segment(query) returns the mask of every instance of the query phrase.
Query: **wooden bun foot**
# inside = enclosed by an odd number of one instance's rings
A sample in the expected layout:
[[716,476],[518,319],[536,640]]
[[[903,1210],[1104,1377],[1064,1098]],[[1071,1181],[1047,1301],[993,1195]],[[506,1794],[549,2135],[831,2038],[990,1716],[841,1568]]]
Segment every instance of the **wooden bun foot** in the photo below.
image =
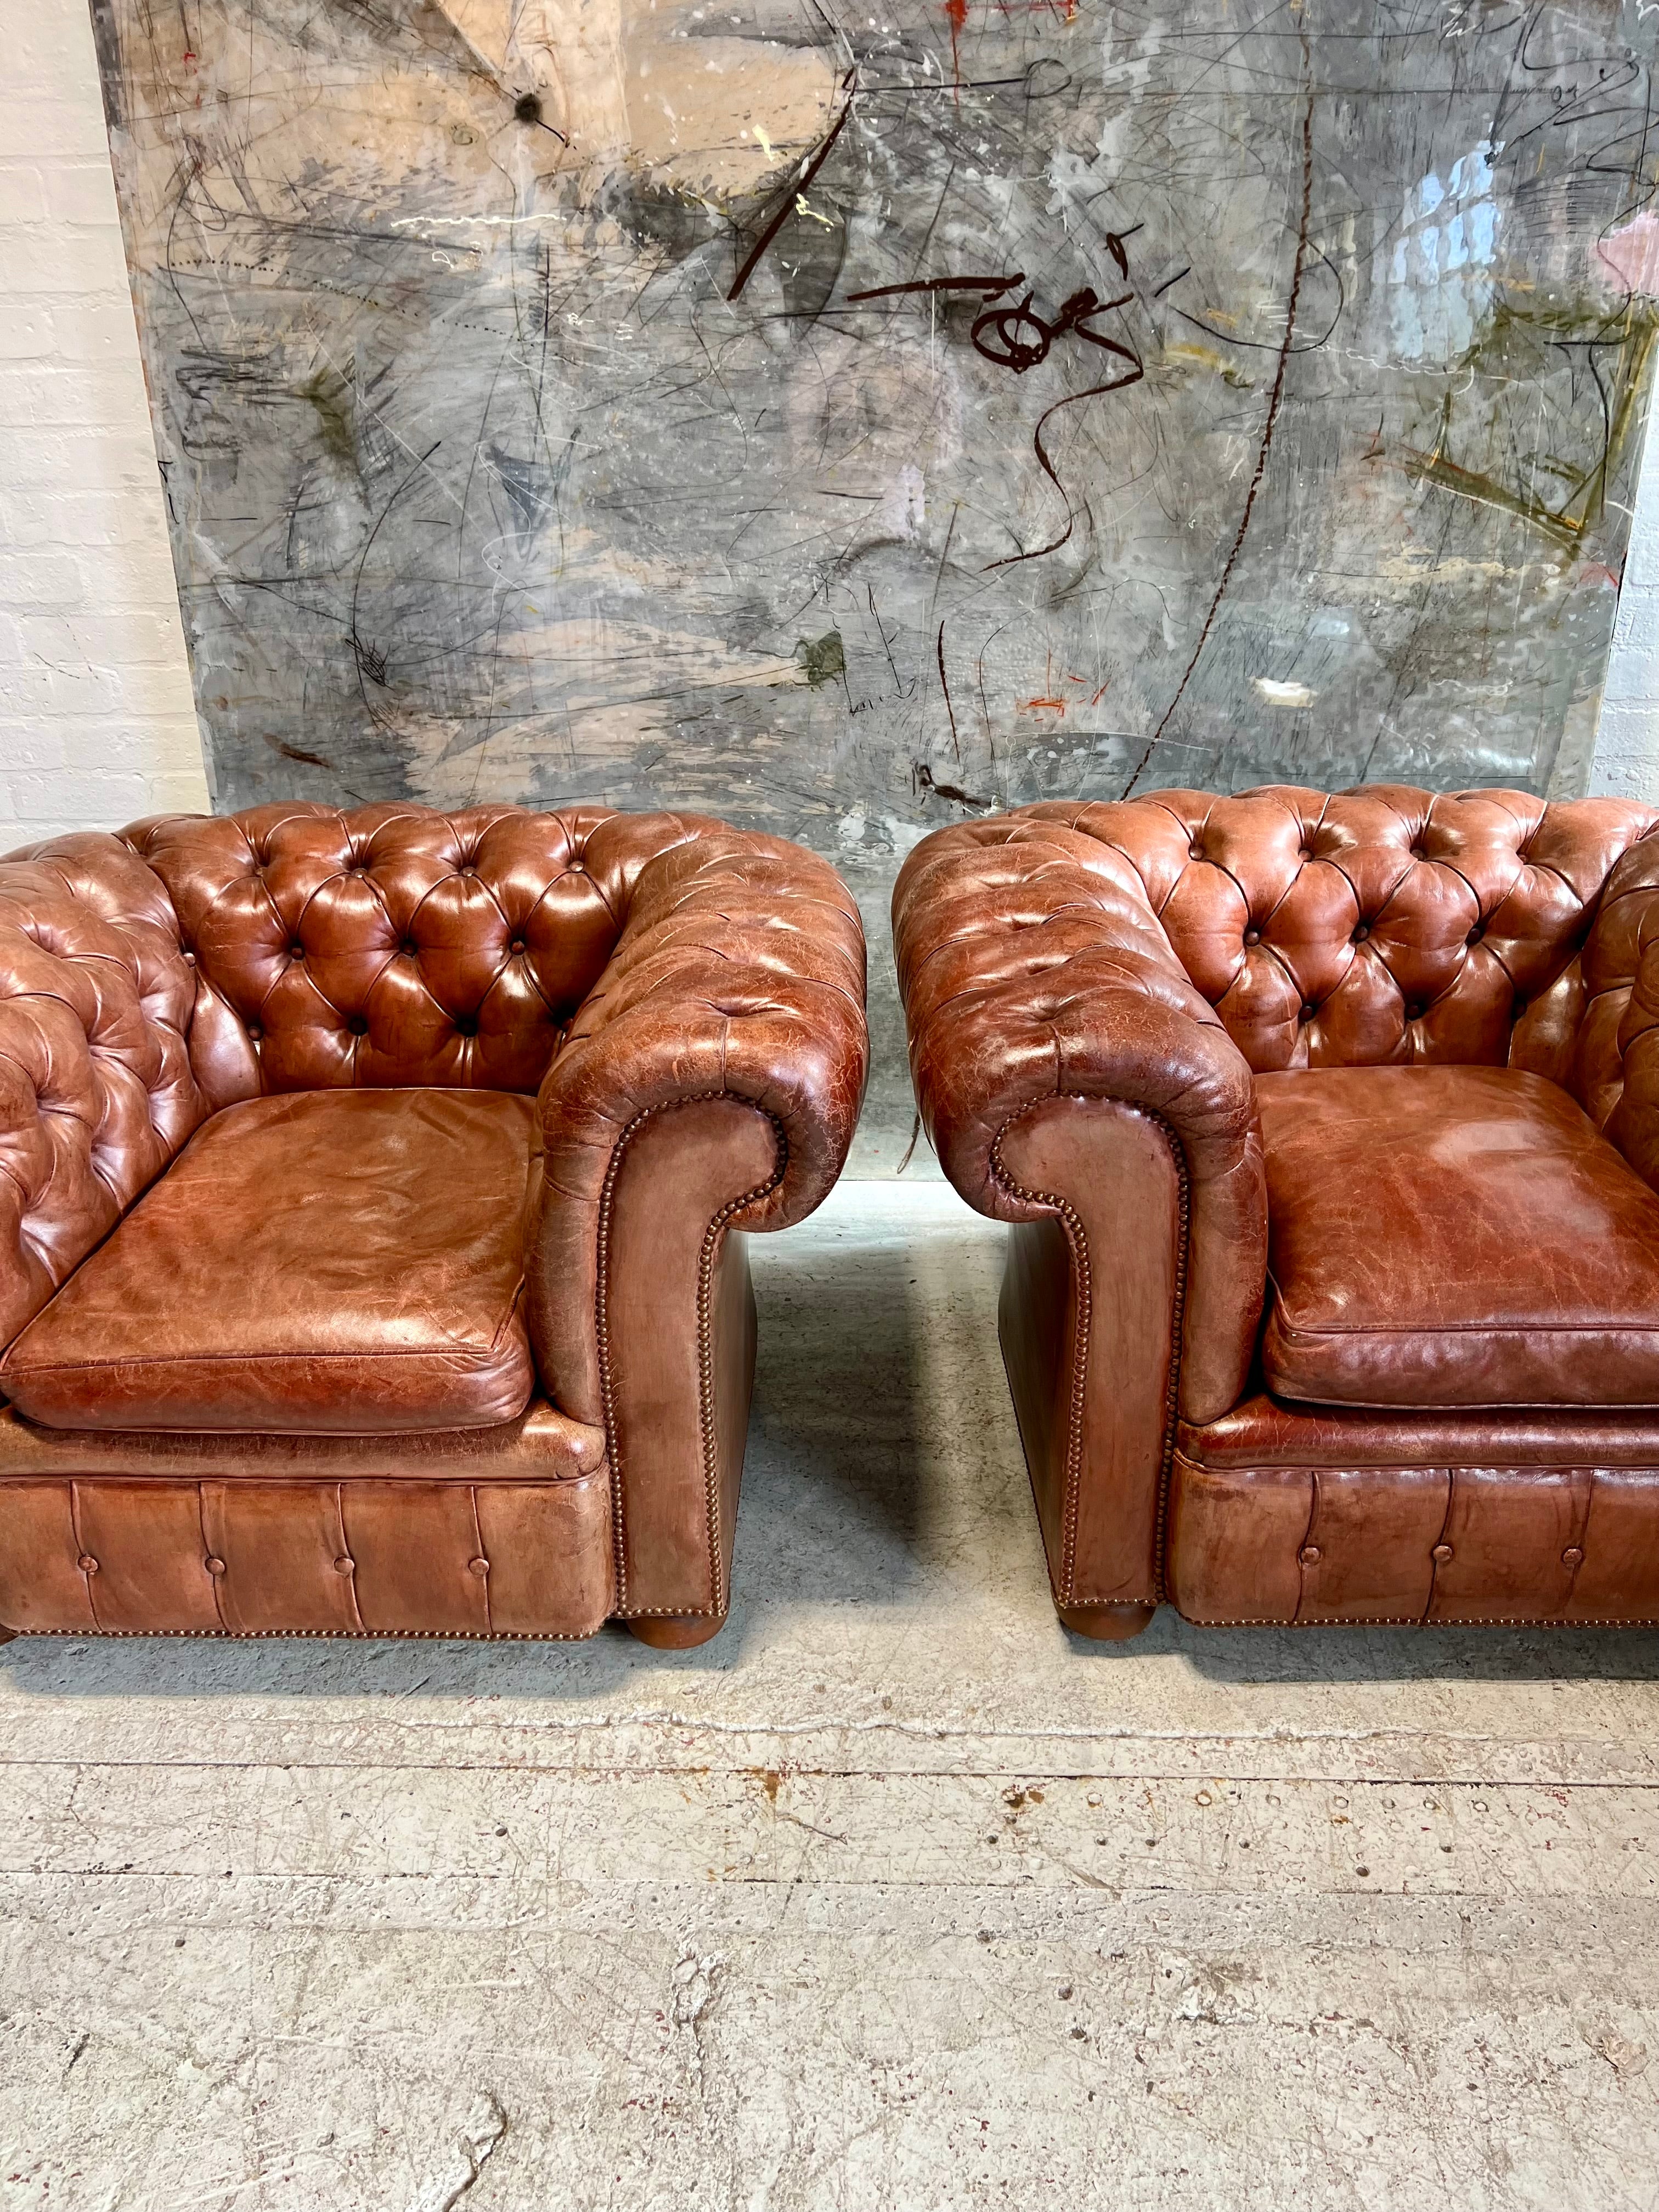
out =
[[1124,1603],[1078,1607],[1055,1607],[1061,1625],[1071,1632],[1094,1640],[1115,1642],[1129,1640],[1141,1634],[1154,1617],[1156,1607],[1147,1604]]
[[707,1643],[718,1634],[725,1624],[726,1615],[702,1617],[640,1618],[629,1620],[625,1624],[632,1635],[648,1647],[664,1650],[690,1650]]

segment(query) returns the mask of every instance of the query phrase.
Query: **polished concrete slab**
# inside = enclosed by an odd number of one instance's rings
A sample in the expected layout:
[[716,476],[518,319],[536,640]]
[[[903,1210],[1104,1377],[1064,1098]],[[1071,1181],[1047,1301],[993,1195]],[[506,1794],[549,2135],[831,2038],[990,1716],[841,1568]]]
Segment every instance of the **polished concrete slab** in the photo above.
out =
[[613,1631],[583,1646],[20,1641],[0,1651],[0,2212],[494,2212],[692,2205],[748,2212],[1005,2205],[1612,2209],[1659,2202],[1659,1638],[1637,1632],[1195,1632],[1167,1614],[1130,1646],[1078,1643],[1054,1619],[994,1335],[1000,1237],[935,1180],[846,1183],[811,1224],[753,1245],[763,1342],[731,1625],[713,1645],[665,1656]]

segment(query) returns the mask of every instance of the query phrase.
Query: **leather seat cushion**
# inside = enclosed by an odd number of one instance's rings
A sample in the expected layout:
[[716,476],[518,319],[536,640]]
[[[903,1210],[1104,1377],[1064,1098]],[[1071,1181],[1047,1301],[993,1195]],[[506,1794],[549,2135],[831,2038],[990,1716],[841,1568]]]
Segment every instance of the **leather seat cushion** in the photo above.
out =
[[1560,1087],[1540,1077],[1501,1068],[1419,1066],[1286,1072],[1257,1077],[1268,1187],[1271,1305],[1262,1346],[1262,1376],[1270,1392],[1290,1400],[1378,1407],[1659,1406],[1659,1200]]
[[240,1103],[216,1114],[15,1341],[0,1365],[0,1388],[27,1419],[55,1428],[355,1434],[479,1426],[514,1419],[530,1401],[535,1371],[521,1311],[524,1206],[535,1102],[520,1095],[478,1091],[409,1089],[296,1093]]

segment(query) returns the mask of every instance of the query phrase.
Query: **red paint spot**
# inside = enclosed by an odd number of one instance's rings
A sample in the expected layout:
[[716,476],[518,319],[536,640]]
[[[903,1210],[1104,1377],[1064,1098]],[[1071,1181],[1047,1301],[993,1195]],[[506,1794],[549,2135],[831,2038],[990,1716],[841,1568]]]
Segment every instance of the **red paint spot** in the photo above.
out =
[[1062,716],[1066,714],[1067,702],[1060,697],[1035,697],[1018,703],[1022,711],[1030,711],[1039,709],[1048,709],[1055,711]]
[[1622,577],[1606,564],[1598,562],[1587,562],[1583,572],[1584,581],[1594,581],[1599,578],[1604,579],[1607,584],[1617,591],[1620,586]]
[[952,52],[952,85],[959,84],[960,74],[959,52],[959,37],[968,21],[968,0],[943,0],[944,12],[950,25]]

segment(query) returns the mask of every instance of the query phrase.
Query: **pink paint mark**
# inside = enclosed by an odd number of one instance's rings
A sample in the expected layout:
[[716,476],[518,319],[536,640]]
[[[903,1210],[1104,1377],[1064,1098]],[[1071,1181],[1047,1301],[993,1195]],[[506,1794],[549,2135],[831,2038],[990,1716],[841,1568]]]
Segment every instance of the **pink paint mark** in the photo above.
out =
[[1645,210],[1597,243],[1596,252],[1600,260],[1625,289],[1633,293],[1659,294],[1659,212]]

